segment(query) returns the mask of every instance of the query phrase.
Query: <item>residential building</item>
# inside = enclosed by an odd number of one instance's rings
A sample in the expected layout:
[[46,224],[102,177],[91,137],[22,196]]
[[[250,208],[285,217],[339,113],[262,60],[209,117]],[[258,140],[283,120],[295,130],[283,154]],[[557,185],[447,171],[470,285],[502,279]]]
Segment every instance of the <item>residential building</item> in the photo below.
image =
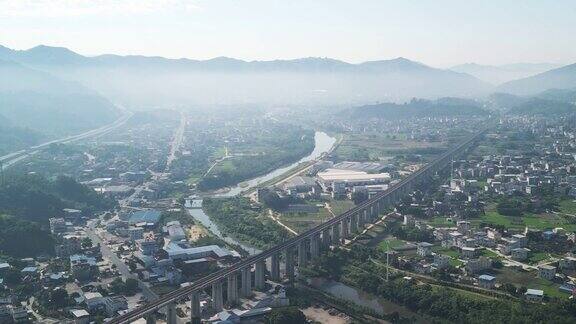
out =
[[473,274],[489,269],[492,267],[492,261],[491,259],[487,257],[482,256],[477,259],[469,260],[466,265],[465,268],[468,273]]
[[538,273],[539,277],[548,280],[553,280],[556,274],[556,267],[548,265],[541,265],[539,266],[538,267]]
[[70,312],[73,318],[74,322],[74,324],[89,324],[90,322],[90,314],[84,309],[72,309],[74,310],[70,310]]
[[449,256],[440,254],[438,254],[438,253],[434,255],[434,259],[433,266],[437,268],[438,269],[443,269],[449,266],[450,261],[451,259]]
[[521,248],[518,248],[511,250],[511,255],[512,259],[519,261],[523,261],[527,259],[530,251],[528,248],[523,248],[525,247]]
[[495,287],[496,279],[494,276],[486,275],[480,275],[478,278],[478,285],[483,288],[488,289],[492,289]]
[[50,230],[52,234],[56,235],[64,233],[67,231],[67,227],[66,222],[64,218],[50,218],[49,221]]
[[424,257],[428,256],[432,254],[432,246],[434,245],[427,242],[421,242],[417,244],[417,254],[423,257]]
[[127,299],[123,296],[110,296],[104,298],[104,302],[107,315],[112,317],[117,315],[118,311],[128,309],[128,304]]
[[541,302],[544,296],[544,292],[542,290],[534,289],[527,289],[526,293],[524,294],[525,298],[527,301],[536,302]]
[[71,255],[70,258],[70,269],[72,274],[74,278],[80,281],[86,281],[92,279],[93,277],[98,271],[97,263],[95,258],[84,255]]

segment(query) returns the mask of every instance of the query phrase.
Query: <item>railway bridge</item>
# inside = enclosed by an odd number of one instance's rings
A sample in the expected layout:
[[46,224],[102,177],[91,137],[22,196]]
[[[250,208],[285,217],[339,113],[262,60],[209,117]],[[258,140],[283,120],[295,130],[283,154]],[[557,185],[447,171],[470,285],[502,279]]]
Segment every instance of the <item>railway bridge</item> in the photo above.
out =
[[[435,175],[450,165],[453,160],[465,155],[490,127],[486,127],[462,141],[433,161],[387,189],[349,210],[313,228],[258,254],[244,259],[228,267],[215,272],[146,304],[123,314],[111,320],[109,324],[127,324],[145,317],[147,324],[156,323],[156,314],[161,308],[165,311],[168,324],[177,324],[176,304],[181,301],[190,299],[191,303],[191,323],[201,323],[199,293],[210,286],[212,294],[212,305],[218,312],[224,308],[224,286],[226,290],[227,302],[233,304],[239,301],[239,297],[250,296],[252,289],[264,289],[266,279],[279,282],[286,279],[293,283],[296,266],[306,266],[310,260],[317,259],[322,251],[341,242],[377,219],[380,214],[398,202],[401,198],[427,182]],[[281,274],[280,267],[281,254],[285,263],[285,271]]]

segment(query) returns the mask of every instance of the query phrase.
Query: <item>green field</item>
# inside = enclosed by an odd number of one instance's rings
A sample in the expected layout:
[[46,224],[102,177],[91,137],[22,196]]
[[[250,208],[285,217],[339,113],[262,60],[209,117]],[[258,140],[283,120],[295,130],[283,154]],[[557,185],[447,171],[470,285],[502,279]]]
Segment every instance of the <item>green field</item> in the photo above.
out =
[[[404,134],[397,134],[393,135],[381,133],[364,133],[362,134],[346,134],[342,142],[335,151],[334,155],[338,161],[350,160],[357,161],[371,161],[384,160],[392,158],[398,154],[417,154],[434,156],[444,149],[443,144],[439,142],[419,142],[408,140]],[[433,149],[439,148],[438,151]]]
[[557,227],[561,227],[569,231],[576,231],[576,224],[570,224],[565,218],[560,215],[552,214],[528,214],[518,217],[514,217],[502,215],[494,210],[489,210],[477,220],[472,221],[477,225],[481,222],[498,225],[501,225],[508,229],[513,229],[520,230],[528,226],[529,228],[541,230],[550,229]]
[[447,217],[441,216],[437,216],[432,218],[431,219],[428,223],[430,225],[434,227],[451,227],[456,225],[453,221],[447,220]]
[[576,215],[576,200],[562,200],[560,203],[560,212],[570,214]]
[[328,203],[331,207],[333,213],[336,215],[342,214],[355,206],[353,201],[345,199],[346,200],[330,200]]
[[544,252],[533,252],[535,253],[530,253],[530,255],[528,259],[528,262],[532,264],[536,264],[544,260],[550,259],[549,258],[549,254]]
[[538,289],[543,290],[546,296],[552,297],[569,298],[568,294],[559,291],[559,284],[543,279],[537,277],[537,271],[529,271],[518,270],[511,268],[505,267],[501,269],[492,269],[492,274],[497,277],[497,282],[501,284],[510,283],[518,287],[525,287],[531,289]]
[[333,217],[326,208],[320,208],[317,213],[281,213],[280,219],[285,225],[291,228],[296,232],[300,233],[312,228],[317,225]]
[[458,258],[460,257],[460,253],[456,250],[440,246],[433,246],[432,249],[434,252],[449,256],[453,258]]
[[405,245],[406,243],[405,241],[393,238],[389,238],[384,240],[378,244],[378,249],[383,252],[389,251],[388,250],[388,249],[392,249]]

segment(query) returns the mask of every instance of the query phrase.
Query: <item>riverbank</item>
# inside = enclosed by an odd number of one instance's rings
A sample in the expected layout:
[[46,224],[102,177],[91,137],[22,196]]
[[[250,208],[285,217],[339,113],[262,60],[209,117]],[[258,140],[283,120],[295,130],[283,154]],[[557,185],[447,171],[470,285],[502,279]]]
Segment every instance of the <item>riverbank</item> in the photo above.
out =
[[330,136],[323,132],[316,131],[314,135],[314,148],[311,153],[301,158],[295,162],[276,169],[263,175],[240,183],[235,186],[229,188],[216,191],[202,193],[201,196],[230,197],[242,194],[268,183],[274,179],[278,180],[286,177],[297,170],[296,168],[304,168],[311,163],[315,162],[326,154],[332,151],[337,142],[336,138]]

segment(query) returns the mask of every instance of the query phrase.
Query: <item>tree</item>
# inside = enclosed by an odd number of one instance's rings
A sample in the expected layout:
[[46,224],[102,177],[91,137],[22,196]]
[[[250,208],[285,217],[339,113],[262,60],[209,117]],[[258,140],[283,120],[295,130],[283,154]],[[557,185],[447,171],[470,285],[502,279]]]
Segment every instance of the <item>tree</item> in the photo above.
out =
[[358,205],[364,201],[368,199],[368,193],[366,192],[358,191],[352,193],[352,200],[354,201],[355,205]]
[[91,248],[93,246],[93,242],[92,241],[89,237],[86,237],[82,239],[81,244],[82,248],[87,249],[87,248]]
[[61,288],[56,288],[58,289],[53,290],[50,297],[50,300],[52,304],[55,308],[62,308],[68,305],[69,300],[69,296],[67,291],[66,290]]
[[270,324],[303,324],[308,323],[305,316],[303,312],[296,307],[284,307],[282,308],[276,308],[271,311],[265,318],[265,323]]
[[125,295],[129,296],[133,296],[139,289],[138,280],[132,278],[128,278],[125,283],[124,286],[125,286],[124,291]]

